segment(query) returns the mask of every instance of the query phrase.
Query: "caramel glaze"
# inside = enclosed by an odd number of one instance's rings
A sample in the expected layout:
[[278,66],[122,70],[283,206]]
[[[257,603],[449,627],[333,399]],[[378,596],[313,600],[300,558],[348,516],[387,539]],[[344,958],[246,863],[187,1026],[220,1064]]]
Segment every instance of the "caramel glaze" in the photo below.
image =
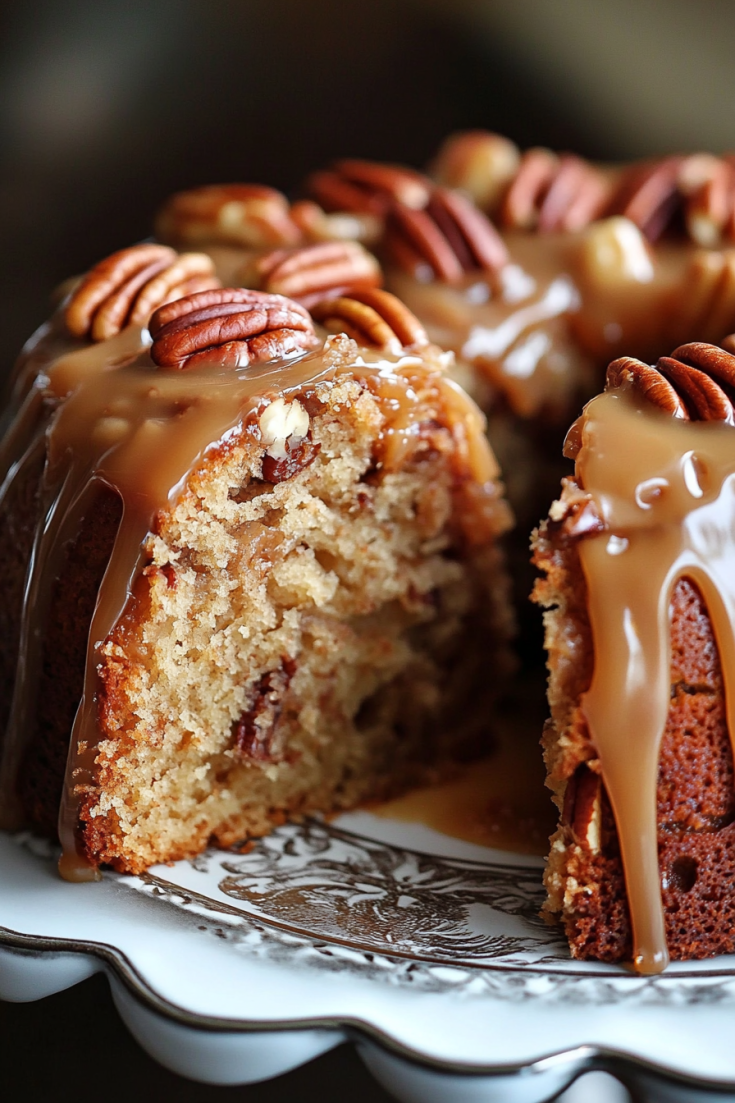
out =
[[422,421],[439,416],[451,428],[455,441],[454,461],[458,484],[471,486],[471,492],[460,497],[467,540],[497,511],[497,466],[484,435],[484,419],[471,400],[436,367],[413,355],[386,356],[362,350],[342,336],[328,338],[321,351],[294,359],[233,370],[214,363],[198,370],[171,373],[156,368],[147,352],[148,332],[132,326],[108,341],[82,346],[67,339],[54,324],[26,351],[14,384],[15,418],[2,447],[0,498],[31,456],[46,450],[40,514],[25,586],[17,676],[0,771],[0,807],[5,809],[3,826],[16,826],[23,818],[15,794],[16,772],[33,730],[35,691],[45,616],[65,552],[100,485],[113,489],[121,499],[122,519],[100,590],[89,634],[84,690],[73,728],[59,820],[62,876],[71,881],[94,880],[100,875],[78,839],[79,804],[93,783],[99,735],[97,708],[99,650],[123,615],[144,556],[143,546],[159,512],[170,507],[209,448],[243,431],[258,435],[257,413],[278,395],[291,396],[345,372],[361,381],[380,398],[385,418],[377,461],[385,470],[397,469],[411,451]]
[[424,281],[394,268],[386,271],[386,286],[403,300],[427,328],[431,340],[454,351],[459,359],[473,364],[491,385],[490,406],[501,397],[519,417],[564,420],[579,398],[599,389],[601,367],[623,352],[651,361],[675,343],[693,339],[718,341],[735,326],[735,250],[708,251],[684,241],[666,240],[652,247],[631,220],[616,216],[592,224],[579,233],[530,234],[517,231],[502,234],[510,255],[510,263],[496,275],[470,274],[461,283],[449,285],[432,280],[430,268]]
[[650,407],[638,409],[623,392],[608,392],[590,401],[575,428],[577,479],[604,522],[604,530],[580,540],[580,556],[586,580],[595,659],[592,683],[581,701],[615,817],[620,842],[633,933],[635,969],[646,974],[661,972],[668,963],[657,849],[656,796],[659,750],[670,703],[670,601],[676,582],[684,576],[698,585],[709,611],[721,659],[729,732],[735,734],[735,433],[723,423],[683,423]]
[[413,791],[384,803],[370,806],[370,811],[379,816],[405,822],[420,823],[451,837],[512,853],[545,856],[548,852],[548,838],[554,829],[555,811],[545,786],[543,764],[538,752],[538,732],[543,723],[542,711],[532,685],[522,678],[509,695],[506,707],[496,719],[494,749],[488,758],[458,767],[454,775],[439,784]]

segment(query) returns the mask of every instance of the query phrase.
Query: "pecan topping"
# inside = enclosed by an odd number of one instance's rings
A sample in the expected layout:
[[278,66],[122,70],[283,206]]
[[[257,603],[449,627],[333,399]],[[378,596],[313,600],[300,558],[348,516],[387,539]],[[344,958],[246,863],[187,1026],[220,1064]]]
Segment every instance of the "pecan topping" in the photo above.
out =
[[266,248],[299,244],[302,236],[301,231],[290,216],[288,200],[279,192],[269,187],[253,184],[231,184],[227,185],[209,185],[173,195],[164,205],[156,218],[156,233],[161,239],[176,243],[197,244],[213,242],[252,248]]
[[113,337],[129,324],[145,325],[153,311],[164,304],[196,291],[218,288],[220,284],[215,276],[212,260],[204,254],[193,253],[179,255],[166,245],[145,244],[128,248],[113,254],[92,268],[72,294],[65,311],[66,326],[72,335],[99,341]]
[[176,370],[193,368],[214,363],[225,366],[244,367],[251,364],[289,357],[311,348],[318,344],[310,315],[300,304],[280,296],[242,288],[229,288],[202,292],[185,297],[158,309],[151,319],[149,327],[152,338],[151,357],[159,367]]
[[665,413],[688,420],[716,420],[735,425],[735,415],[732,398],[735,394],[735,355],[718,346],[702,343],[689,343],[679,347],[668,357],[660,357],[655,366],[647,365],[632,358],[620,358],[608,367],[606,389],[631,388]]
[[422,279],[427,267],[433,276],[447,283],[458,282],[466,272],[476,270],[494,273],[507,262],[508,254],[505,245],[489,219],[468,199],[459,192],[443,188],[436,188],[426,209],[415,210],[401,204],[395,204],[390,211],[386,234],[386,245],[396,263],[405,270]]
[[704,247],[716,247],[726,242],[735,242],[735,155],[729,154],[720,159],[704,153],[686,158],[681,168],[679,176],[679,187],[685,197],[685,216],[687,228],[692,239]]
[[428,338],[425,330],[419,321],[397,297],[383,290],[371,288],[350,291],[349,295],[323,300],[311,308],[312,316],[332,332],[343,332],[363,346],[397,354],[407,347],[420,347],[428,344]]
[[520,152],[513,142],[497,134],[484,131],[471,131],[452,135],[442,145],[433,164],[432,175],[441,185],[464,190],[479,207],[491,213],[495,211],[508,187],[517,174],[520,162]]
[[501,214],[502,221],[507,226],[522,229],[537,229],[543,232],[571,232],[580,230],[600,216],[610,198],[610,185],[601,171],[579,157],[567,154],[558,156],[545,148],[529,149],[522,157],[518,171],[505,196]]
[[708,249],[735,242],[735,152],[719,157],[705,153],[672,156],[631,164],[619,169],[599,167],[571,154],[557,154],[545,148],[529,149],[521,156],[516,146],[500,136],[479,130],[451,136],[442,146],[434,163],[434,175],[441,183],[464,189],[482,208],[497,214],[504,227],[545,232],[576,232],[602,217],[620,215],[632,221],[652,243],[666,231],[684,222],[691,239]]
[[240,756],[260,761],[272,761],[279,757],[280,749],[277,745],[276,732],[277,724],[282,712],[284,700],[297,666],[292,659],[284,658],[279,668],[262,675],[257,684],[250,708],[242,713],[241,717],[233,726],[234,751]]
[[688,414],[684,405],[675,389],[663,375],[652,366],[630,357],[622,357],[612,362],[607,369],[606,390],[631,388],[636,391],[661,410],[675,417],[688,419]]
[[257,258],[243,274],[243,282],[253,284],[265,291],[290,297],[307,306],[323,298],[326,293],[337,294],[346,289],[363,286],[376,286],[382,284],[382,273],[377,260],[358,243],[350,241],[336,241],[310,245],[291,250],[275,250]]
[[404,167],[359,160],[342,160],[335,163],[332,169],[314,173],[307,182],[307,187],[310,192],[327,211],[342,211],[373,214],[380,216],[385,214],[393,200],[412,208],[418,209],[426,205],[429,199],[431,186],[428,180],[418,172]]
[[623,173],[609,206],[608,213],[621,215],[633,221],[651,242],[657,240],[670,224],[674,216],[681,206],[681,195],[679,189],[679,176],[683,161],[682,156],[673,156],[657,161],[633,165]]

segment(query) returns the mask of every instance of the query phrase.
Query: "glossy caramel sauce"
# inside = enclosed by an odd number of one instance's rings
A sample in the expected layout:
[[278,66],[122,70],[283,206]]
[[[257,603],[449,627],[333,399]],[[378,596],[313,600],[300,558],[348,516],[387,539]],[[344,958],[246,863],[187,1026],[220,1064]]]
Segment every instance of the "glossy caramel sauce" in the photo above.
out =
[[425,281],[393,268],[386,273],[386,286],[401,298],[426,327],[431,340],[455,352],[458,358],[479,368],[495,390],[504,395],[513,410],[523,417],[533,417],[546,405],[561,411],[571,400],[571,394],[588,367],[568,334],[567,318],[580,308],[579,292],[569,273],[571,256],[568,236],[545,239],[540,250],[535,236],[518,234],[505,237],[512,259],[496,276],[470,273],[460,283],[451,285],[432,280],[430,271]]
[[539,744],[540,724],[519,714],[517,720],[510,720],[501,726],[493,753],[485,759],[462,766],[448,781],[414,790],[401,797],[369,808],[371,812],[384,818],[422,824],[451,837],[484,846],[519,854],[546,856],[549,848],[549,837],[555,829],[557,813],[544,782],[544,769]]
[[576,458],[577,477],[606,523],[606,531],[580,540],[580,554],[588,591],[588,605],[594,648],[594,674],[582,706],[600,762],[620,841],[633,934],[635,968],[642,973],[659,973],[668,962],[657,848],[656,800],[659,751],[670,704],[670,601],[676,581],[685,576],[698,586],[707,605],[720,655],[730,736],[735,736],[735,432],[723,423],[683,423],[653,409],[637,409],[619,392],[600,395],[588,404],[577,428],[581,448]]
[[458,479],[472,481],[475,491],[464,504],[468,531],[483,520],[485,510],[498,497],[492,482],[500,473],[484,434],[484,420],[478,409],[437,367],[416,356],[388,356],[362,350],[342,335],[328,339],[322,351],[304,356],[240,369],[213,364],[191,371],[162,371],[148,357],[148,332],[132,326],[110,340],[91,345],[65,342],[54,327],[43,333],[22,360],[15,387],[16,416],[3,446],[0,498],[30,456],[46,451],[41,508],[25,589],[16,682],[0,772],[0,806],[6,807],[6,821],[14,822],[14,777],[34,727],[34,707],[45,618],[67,546],[75,537],[94,490],[101,484],[113,489],[121,499],[122,517],[112,553],[101,585],[89,635],[84,689],[72,732],[59,821],[62,846],[61,874],[69,880],[96,879],[96,866],[84,855],[78,834],[81,801],[94,788],[95,762],[100,735],[97,713],[99,651],[123,615],[143,559],[145,539],[154,528],[157,512],[170,508],[209,449],[237,433],[277,396],[295,397],[304,389],[346,373],[361,380],[380,400],[384,417],[377,460],[386,471],[398,469],[414,446],[421,422],[439,416],[451,430],[455,441],[453,458]]
[[423,279],[392,268],[386,272],[386,286],[403,300],[426,327],[432,341],[455,352],[460,360],[473,364],[516,414],[526,419],[544,414],[564,421],[580,397],[599,389],[598,368],[623,353],[647,360],[678,344],[691,339],[719,341],[735,327],[735,249],[708,251],[685,241],[663,241],[652,248],[633,222],[619,216],[595,222],[579,233],[547,234],[504,232],[511,262],[496,275],[468,274],[460,284],[450,285],[435,281],[429,268]]

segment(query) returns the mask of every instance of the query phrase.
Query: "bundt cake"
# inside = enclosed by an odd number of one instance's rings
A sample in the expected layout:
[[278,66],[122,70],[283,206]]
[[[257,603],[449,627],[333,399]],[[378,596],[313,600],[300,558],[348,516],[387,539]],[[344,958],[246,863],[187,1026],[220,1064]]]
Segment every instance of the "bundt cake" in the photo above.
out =
[[[0,807],[5,826],[28,824],[63,841],[62,873],[70,879],[92,879],[101,864],[136,873],[156,862],[197,854],[210,840],[231,847],[267,830],[287,816],[352,807],[443,775],[456,761],[490,749],[494,704],[511,665],[507,646],[512,616],[498,539],[512,524],[484,418],[521,520],[509,548],[516,593],[527,593],[525,535],[573,459],[575,470],[534,537],[535,601],[545,608],[551,718],[543,735],[549,783],[561,815],[546,873],[547,917],[562,919],[574,957],[616,962],[632,959],[639,971],[735,949],[735,347],[681,342],[721,340],[735,325],[735,161],[703,154],[611,168],[512,143],[492,133],[454,135],[444,144],[427,175],[399,165],[345,159],[313,175],[293,203],[259,184],[214,185],[176,194],[155,220],[159,242],[118,252],[71,285],[60,308],[23,351],[0,446]],[[568,436],[562,469],[560,442],[573,410],[598,390],[607,363],[607,388],[587,405]],[[539,652],[532,629],[522,638],[527,673]]]
[[306,809],[330,812],[438,775],[449,762],[487,749],[491,735],[489,704],[507,675],[510,616],[497,538],[511,522],[479,409],[446,375],[447,356],[428,342],[423,326],[391,295],[368,284],[314,305],[314,318],[300,303],[269,291],[220,287],[210,257],[146,244],[124,250],[93,268],[25,350],[13,383],[11,421],[2,446],[3,479],[0,497],[0,649],[2,760],[0,805],[5,826],[26,824],[62,839],[61,872],[71,880],[95,878],[100,863],[128,872],[196,853],[211,840],[230,847]]
[[533,538],[534,558],[542,573],[534,598],[545,610],[551,716],[544,737],[548,779],[561,815],[547,867],[548,914],[562,918],[573,956],[613,962],[632,960],[641,973],[658,973],[668,961],[735,952],[735,794],[732,741],[735,724],[735,461],[735,355],[723,348],[698,342],[681,346],[653,367],[632,358],[617,359],[608,368],[606,391],[588,404],[566,440],[575,471]]

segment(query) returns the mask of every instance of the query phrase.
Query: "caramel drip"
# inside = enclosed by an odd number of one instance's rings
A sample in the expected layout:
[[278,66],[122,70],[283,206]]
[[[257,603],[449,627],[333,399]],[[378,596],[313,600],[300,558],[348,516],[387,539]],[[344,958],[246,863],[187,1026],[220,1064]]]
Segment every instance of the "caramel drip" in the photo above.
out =
[[[34,623],[31,614],[35,607],[31,604],[33,596],[27,584],[23,596],[23,610],[16,667],[14,693],[4,740],[0,745],[0,829],[15,830],[23,826],[23,812],[16,789],[15,781],[31,727],[27,715],[31,697],[30,688],[33,657],[29,653],[29,646],[34,647]],[[42,433],[38,432],[31,439],[27,447],[11,459],[0,492],[0,510],[4,507],[5,498],[15,478],[23,478],[28,468],[41,463],[45,452],[45,441]],[[35,531],[32,559],[37,557],[43,528],[40,524]]]
[[215,363],[185,372],[158,371],[143,346],[147,333],[132,326],[115,338],[68,352],[40,367],[40,353],[33,361],[41,374],[21,405],[21,413],[3,447],[6,477],[0,486],[0,498],[28,457],[47,447],[41,514],[26,583],[18,670],[0,777],[2,801],[9,806],[18,767],[32,733],[44,624],[54,583],[64,556],[100,483],[116,491],[122,502],[122,520],[98,596],[89,635],[84,690],[73,727],[59,821],[63,853],[59,869],[67,880],[94,880],[99,872],[82,851],[78,834],[81,803],[94,785],[99,739],[97,704],[99,651],[124,613],[157,513],[172,506],[208,450],[238,431],[259,406],[280,395],[295,396],[305,388],[348,372],[379,396],[385,417],[380,445],[383,469],[398,469],[415,447],[422,420],[442,419],[455,439],[454,461],[458,479],[472,479],[493,496],[492,481],[499,472],[484,435],[484,419],[472,402],[437,368],[416,356],[390,357],[361,349],[344,337],[330,338],[320,353],[235,370]]
[[711,618],[722,665],[729,732],[735,738],[735,433],[723,423],[683,423],[651,409],[636,409],[622,393],[609,392],[588,403],[579,428],[581,447],[577,459],[577,476],[606,524],[605,531],[580,540],[580,554],[586,580],[595,659],[592,683],[582,703],[615,817],[623,860],[634,943],[634,965],[641,974],[659,973],[668,962],[657,850],[656,800],[659,750],[667,718],[670,698],[670,600],[677,581],[686,576],[700,588]]

